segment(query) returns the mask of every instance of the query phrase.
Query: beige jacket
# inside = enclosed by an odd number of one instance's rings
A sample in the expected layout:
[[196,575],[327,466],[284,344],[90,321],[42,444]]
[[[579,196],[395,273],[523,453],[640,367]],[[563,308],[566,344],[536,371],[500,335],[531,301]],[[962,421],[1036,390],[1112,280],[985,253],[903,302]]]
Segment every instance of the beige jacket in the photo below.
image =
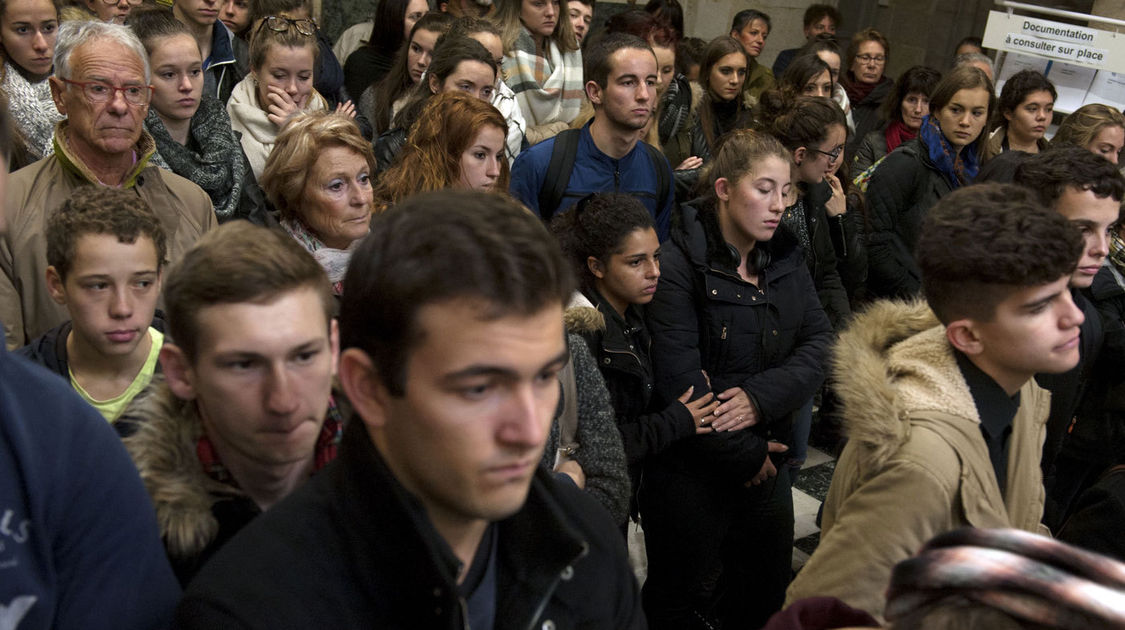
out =
[[[6,189],[7,233],[0,237],[0,318],[4,325],[8,349],[19,347],[70,318],[67,311],[50,298],[46,285],[46,218],[82,186],[99,185],[95,176],[68,151],[64,140],[67,120],[55,127],[55,153],[11,174]],[[160,220],[167,237],[169,262],[177,261],[202,234],[216,226],[217,222],[209,196],[194,183],[171,172],[146,164],[155,147],[153,139],[144,131],[136,148],[139,159],[123,185],[147,201]]]
[[884,596],[893,565],[914,555],[926,541],[938,534],[964,526],[1009,527],[1044,533],[1039,524],[1045,500],[1039,464],[1050,395],[1031,380],[1023,386],[1009,444],[1007,487],[1002,496],[981,431],[976,407],[939,323],[924,302],[885,302],[878,302],[857,318],[839,340],[834,367],[849,441],[837,463],[824,509],[819,547],[788,589],[786,603],[812,596],[834,596],[879,618],[884,610]]

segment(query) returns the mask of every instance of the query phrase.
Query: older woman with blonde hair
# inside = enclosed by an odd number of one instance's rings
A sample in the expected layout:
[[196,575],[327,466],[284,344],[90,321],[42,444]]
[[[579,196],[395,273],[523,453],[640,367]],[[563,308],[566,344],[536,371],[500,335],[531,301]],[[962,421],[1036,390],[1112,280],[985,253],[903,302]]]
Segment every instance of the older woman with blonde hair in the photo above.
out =
[[337,295],[342,294],[342,282],[353,247],[368,232],[373,198],[371,175],[374,171],[375,162],[370,143],[366,141],[353,121],[344,115],[321,112],[297,114],[279,135],[275,146],[267,161],[260,183],[269,200],[279,212],[282,227],[311,253],[325,269]]
[[1119,156],[1125,145],[1125,116],[1119,111],[1105,104],[1095,103],[1086,105],[1074,111],[1063,120],[1051,142],[1053,146],[1072,145],[1079,146],[1104,157],[1115,164],[1119,164]]
[[507,191],[510,173],[505,151],[507,128],[503,115],[489,103],[460,91],[440,93],[430,99],[412,128],[405,147],[397,163],[382,175],[375,197],[384,208],[394,204],[415,193],[450,188],[497,191]]

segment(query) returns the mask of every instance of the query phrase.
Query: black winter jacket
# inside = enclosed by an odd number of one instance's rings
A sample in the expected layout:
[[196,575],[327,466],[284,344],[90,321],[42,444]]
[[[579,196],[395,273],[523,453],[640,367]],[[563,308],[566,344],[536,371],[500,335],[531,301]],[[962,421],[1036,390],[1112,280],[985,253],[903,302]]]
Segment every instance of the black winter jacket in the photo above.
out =
[[384,172],[394,164],[406,143],[408,130],[401,127],[395,127],[379,135],[374,142],[374,153],[376,160],[376,166],[378,174]]
[[[893,80],[884,76],[880,82],[860,101],[851,101],[852,114],[855,125],[855,132],[846,149],[847,155],[856,155],[856,150],[858,146],[868,134],[881,128],[885,122],[882,118],[881,109],[884,101],[895,85]],[[842,81],[846,81],[852,78],[852,71],[847,71],[846,76],[841,77]]]
[[571,307],[566,314],[568,329],[582,336],[598,366],[609,392],[621,438],[634,495],[638,489],[643,462],[650,456],[665,451],[672,443],[695,434],[695,421],[686,407],[675,400],[664,407],[651,405],[654,383],[651,356],[651,339],[643,320],[641,307],[630,306],[625,320],[593,290],[586,295],[596,307]]
[[[33,340],[27,345],[17,349],[15,353],[36,363],[61,376],[69,382],[69,367],[66,340],[72,329],[72,322],[68,320]],[[163,334],[167,331],[163,311],[156,310],[151,326]],[[160,364],[157,363],[156,373],[161,373]]]
[[922,222],[929,209],[940,199],[952,191],[952,186],[947,178],[931,161],[921,138],[916,138],[901,145],[887,157],[873,173],[867,189],[867,200],[872,230],[868,239],[868,288],[873,297],[913,297],[919,292],[921,285],[920,271],[914,257],[915,246],[919,237]]
[[831,323],[834,330],[840,331],[850,319],[851,313],[848,297],[838,269],[838,261],[831,233],[831,228],[824,204],[831,198],[832,192],[830,185],[823,181],[811,186],[800,185],[804,192],[805,221],[809,232],[812,251],[805,254],[807,264],[823,308]]
[[760,272],[759,288],[740,278],[729,246],[722,238],[714,210],[697,201],[683,207],[679,229],[673,230],[672,245],[664,248],[661,280],[653,301],[647,306],[646,318],[653,340],[656,404],[666,405],[694,385],[694,397],[739,386],[747,393],[760,415],[760,422],[750,429],[694,436],[676,443],[655,460],[658,464],[710,479],[721,478],[739,486],[758,473],[767,455],[767,439],[790,440],[791,415],[822,385],[832,333],[795,237],[780,227],[770,241],[757,244],[771,259]]
[[[240,628],[310,628],[464,629],[465,602],[457,596],[457,559],[426,517],[420,502],[397,481],[373,445],[361,421],[354,417],[345,429],[340,457],[282,502],[249,524],[203,568],[188,588],[172,627],[185,629]],[[554,481],[546,471],[536,470],[526,502],[517,513],[499,522],[495,624],[496,630],[535,628],[645,628],[636,580],[629,566],[622,537],[602,508],[574,486]]]
[[[33,340],[27,345],[17,349],[14,353],[22,356],[60,376],[70,385],[70,377],[68,355],[66,341],[72,329],[72,322],[68,320]],[[124,414],[113,425],[119,436],[126,437],[136,432],[136,421]],[[156,310],[151,326],[163,334],[167,332],[164,314],[161,310]],[[162,373],[161,364],[157,361],[154,374]]]

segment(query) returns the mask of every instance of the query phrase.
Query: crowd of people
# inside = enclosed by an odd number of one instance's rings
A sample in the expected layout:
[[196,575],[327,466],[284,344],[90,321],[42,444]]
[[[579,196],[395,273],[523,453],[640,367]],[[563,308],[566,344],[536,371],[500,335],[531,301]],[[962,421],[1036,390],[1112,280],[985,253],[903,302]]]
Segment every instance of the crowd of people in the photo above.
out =
[[[995,86],[993,62],[973,36],[961,42],[946,69],[917,66],[887,77],[892,37],[859,25],[847,42],[835,37],[844,18],[833,5],[811,4],[803,16],[805,43],[761,63],[772,24],[766,12],[746,8],[710,43],[687,36],[679,0],[651,0],[597,23],[592,0],[381,0],[373,16],[330,40],[301,0],[0,0],[0,322],[0,629],[369,627],[550,628],[1125,628],[1125,232],[1121,225],[1125,115],[1107,104],[1088,104],[1058,120],[1056,88],[1044,74],[1024,69]],[[816,433],[839,457],[823,509],[819,547],[794,576],[794,486]],[[632,521],[643,527],[646,577],[639,585],[626,547]]]

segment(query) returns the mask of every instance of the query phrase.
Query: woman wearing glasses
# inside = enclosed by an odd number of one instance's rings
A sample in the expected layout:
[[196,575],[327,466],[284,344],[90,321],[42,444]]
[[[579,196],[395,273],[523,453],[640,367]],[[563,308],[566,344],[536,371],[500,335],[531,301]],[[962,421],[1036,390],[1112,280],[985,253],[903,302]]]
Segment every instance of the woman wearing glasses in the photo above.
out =
[[35,161],[50,153],[55,124],[63,118],[54,105],[48,80],[53,70],[53,58],[58,26],[58,14],[52,0],[0,0],[0,59],[4,60],[0,73],[0,91],[6,96],[11,117],[26,149],[26,155],[12,155],[16,167]]
[[119,24],[123,24],[133,8],[141,5],[143,0],[75,0],[74,4],[61,8],[59,18],[64,21],[81,20],[97,20]]
[[[318,48],[314,27],[310,20],[295,20],[281,17],[271,16],[262,20],[251,39],[250,54],[250,73],[235,88],[227,105],[233,129],[241,133],[241,143],[256,178],[260,178],[278,134],[295,114],[302,111],[319,111],[328,109],[327,101],[313,88],[314,69]],[[354,109],[349,102],[338,107],[337,111],[354,116]]]
[[138,36],[149,55],[152,72],[153,94],[144,126],[156,142],[156,151],[150,161],[196,183],[208,193],[219,222],[242,218],[264,225],[267,221],[265,202],[222,102],[212,96],[205,96],[201,54],[196,41],[187,27],[166,10],[138,11],[130,20],[129,26]]
[[889,42],[880,32],[872,28],[867,28],[854,35],[848,50],[848,70],[840,79],[851,104],[855,130],[849,153],[854,153],[855,145],[869,133],[880,128],[882,123],[880,112],[882,104],[893,86],[893,80],[885,76],[884,72],[889,58]]

